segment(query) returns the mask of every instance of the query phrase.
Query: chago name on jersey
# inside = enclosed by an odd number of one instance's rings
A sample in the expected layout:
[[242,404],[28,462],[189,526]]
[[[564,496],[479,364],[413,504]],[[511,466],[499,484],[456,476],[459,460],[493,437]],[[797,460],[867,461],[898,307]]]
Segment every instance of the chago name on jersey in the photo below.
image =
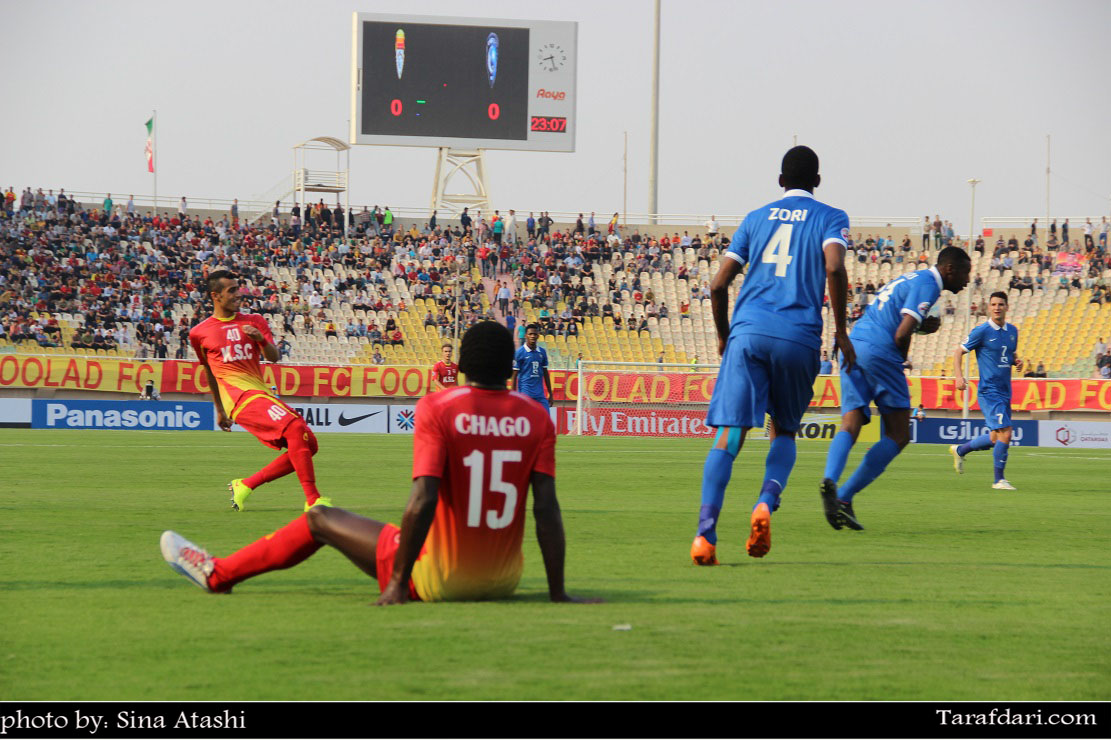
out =
[[974,328],[961,346],[967,352],[975,351],[979,370],[979,393],[1010,398],[1011,394],[1011,369],[1018,342],[1018,329],[1007,322],[1002,327],[990,320]]
[[877,294],[851,332],[850,337],[853,342],[861,341],[880,347],[891,361],[900,363],[904,360],[895,347],[894,335],[905,314],[912,316],[921,323],[940,296],[943,281],[936,267],[901,275],[885,285]]
[[735,233],[726,255],[749,267],[737,298],[731,324],[731,335],[754,334],[787,339],[814,349],[820,348],[822,323],[821,314],[826,276],[823,247],[832,241],[845,247],[849,232],[849,219],[845,212],[816,200],[809,192],[796,189],[787,191],[781,199],[748,213]]

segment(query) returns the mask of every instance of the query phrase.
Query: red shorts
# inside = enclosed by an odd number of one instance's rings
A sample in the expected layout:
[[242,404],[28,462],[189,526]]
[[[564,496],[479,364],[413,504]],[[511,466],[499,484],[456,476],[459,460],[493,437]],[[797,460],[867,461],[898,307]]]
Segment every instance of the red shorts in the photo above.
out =
[[[393,570],[395,557],[399,547],[400,529],[394,524],[386,523],[380,533],[377,544],[376,557],[377,564],[376,569],[377,577],[381,591],[385,590],[391,578]],[[416,601],[421,600],[411,578],[409,584],[409,599]],[[418,561],[425,553],[423,546]]]
[[233,411],[233,420],[257,438],[265,445],[274,449],[282,449],[287,445],[283,438],[286,427],[295,420],[301,418],[298,413],[279,399],[264,393],[258,393],[249,396],[240,402]]

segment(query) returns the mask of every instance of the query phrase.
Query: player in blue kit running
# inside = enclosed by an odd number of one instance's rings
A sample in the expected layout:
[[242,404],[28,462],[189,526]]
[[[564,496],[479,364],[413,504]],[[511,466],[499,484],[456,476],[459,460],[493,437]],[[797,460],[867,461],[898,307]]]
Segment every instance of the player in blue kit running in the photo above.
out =
[[552,386],[548,369],[548,357],[545,349],[538,346],[539,328],[538,324],[529,324],[526,328],[524,344],[516,350],[510,383],[510,387],[535,400],[549,410],[552,399]]
[[[909,441],[910,395],[903,369],[913,333],[933,334],[941,325],[937,316],[926,317],[944,289],[957,294],[968,284],[971,267],[969,255],[958,247],[947,247],[939,252],[936,266],[899,276],[882,288],[855,326],[850,336],[856,352],[857,365],[851,369],[841,368],[842,427],[831,443],[820,491],[827,520],[835,530],[846,526],[855,530],[864,529],[856,517],[852,504],[854,496],[878,477]],[[871,421],[871,401],[876,404],[883,421],[882,436],[867,452],[858,468],[839,490],[837,483],[862,426]]]
[[1011,366],[1021,371],[1022,363],[1017,357],[1018,329],[1007,322],[1008,298],[1006,293],[1000,291],[990,295],[989,310],[990,319],[972,330],[967,338],[954,353],[956,389],[963,391],[968,386],[962,371],[963,354],[975,351],[979,370],[978,398],[989,432],[962,444],[950,446],[956,472],[963,473],[963,457],[972,451],[993,449],[995,490],[1016,490],[1004,475],[1012,433],[1011,410]]
[[[795,435],[813,394],[813,384],[819,370],[824,286],[828,281],[830,302],[836,325],[835,342],[844,354],[843,366],[851,366],[855,355],[845,326],[848,283],[843,260],[850,223],[845,212],[815,200],[811,192],[820,184],[818,156],[805,145],[789,149],[782,161],[779,185],[786,190],[782,198],[747,214],[737,230],[710,287],[721,365],[705,422],[718,430],[704,466],[698,530],[691,548],[691,558],[697,565],[716,565],[717,525],[733,463],[750,428],[763,426],[766,412],[771,416],[771,442],[759,499],[751,514],[747,553],[762,558],[770,549],[770,516],[777,508],[795,461]],[[748,268],[730,321],[727,316],[730,284],[746,264]]]

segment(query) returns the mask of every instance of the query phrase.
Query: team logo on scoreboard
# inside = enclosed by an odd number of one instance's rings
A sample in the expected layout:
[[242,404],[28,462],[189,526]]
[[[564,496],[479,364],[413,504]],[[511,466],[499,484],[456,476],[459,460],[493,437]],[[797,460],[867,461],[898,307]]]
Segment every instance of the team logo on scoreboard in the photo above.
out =
[[486,45],[486,66],[490,88],[494,87],[497,71],[499,39],[496,33],[490,32],[487,38]]
[[401,79],[403,71],[405,56],[405,34],[402,29],[398,29],[395,35],[395,59],[397,75],[398,79]]

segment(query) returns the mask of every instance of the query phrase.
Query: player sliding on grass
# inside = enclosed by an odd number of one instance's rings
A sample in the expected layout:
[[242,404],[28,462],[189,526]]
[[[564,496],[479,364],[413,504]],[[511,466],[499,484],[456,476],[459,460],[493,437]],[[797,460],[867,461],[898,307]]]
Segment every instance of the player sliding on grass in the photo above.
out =
[[207,276],[206,289],[213,302],[213,314],[190,331],[189,338],[196,355],[205,369],[216,409],[218,424],[223,431],[230,431],[233,423],[237,423],[270,448],[287,450],[268,465],[249,478],[232,480],[228,485],[232,493],[232,508],[242,511],[247,498],[259,485],[296,472],[306,497],[305,510],[317,504],[331,505],[330,499],[322,497],[317,489],[312,458],[318,448],[315,436],[298,413],[275,396],[271,386],[263,378],[260,363],[260,355],[270,362],[278,362],[279,353],[268,325],[260,315],[239,313],[242,301],[237,276],[228,270],[216,270]]
[[316,506],[284,527],[225,558],[215,558],[174,532],[164,532],[161,541],[162,554],[170,566],[209,592],[225,592],[249,577],[299,564],[326,544],[336,548],[381,585],[380,605],[402,603],[413,598],[426,601],[496,599],[512,595],[523,570],[522,541],[529,484],[533,488],[536,532],[545,567],[552,602],[598,601],[571,598],[564,590],[565,538],[555,489],[554,424],[537,403],[505,388],[515,350],[509,330],[494,322],[481,322],[467,331],[461,343],[460,369],[467,377],[467,385],[430,394],[417,403],[412,492],[399,529],[334,507]]
[[964,353],[975,351],[979,370],[978,401],[990,432],[962,444],[950,446],[956,472],[963,473],[964,456],[973,451],[993,449],[994,477],[993,489],[1016,490],[1004,475],[1012,434],[1011,411],[1011,366],[1022,371],[1022,363],[1017,356],[1018,331],[1015,326],[1007,323],[1008,296],[1002,291],[991,294],[989,306],[989,320],[972,330],[967,338],[954,352],[956,389],[963,391],[968,386],[961,367]]
[[[761,558],[770,550],[770,516],[777,508],[796,459],[795,435],[811,398],[820,363],[823,291],[826,281],[836,326],[835,341],[844,354],[843,366],[853,364],[854,352],[846,330],[847,278],[843,260],[850,224],[845,212],[814,200],[812,192],[820,183],[818,156],[806,146],[789,149],[782,161],[779,185],[787,190],[782,198],[748,214],[737,230],[711,285],[712,310],[717,331],[721,365],[705,423],[718,429],[705,463],[698,529],[691,548],[691,558],[698,565],[716,565],[716,528],[734,461],[750,428],[763,426],[765,411],[770,414],[772,439],[759,498],[751,516],[747,553]],[[727,315],[730,284],[746,263],[749,270],[738,295],[731,325]]]
[[[971,262],[967,253],[958,247],[947,247],[940,252],[935,266],[902,275],[889,282],[876,296],[852,331],[851,338],[856,351],[856,367],[841,369],[842,426],[829,448],[824,476],[820,489],[826,519],[833,528],[864,529],[856,517],[852,504],[854,496],[878,477],[908,443],[911,402],[903,365],[908,353],[913,333],[921,326],[921,333],[934,333],[941,325],[937,316],[926,317],[944,289],[958,294],[969,282]],[[869,405],[874,400],[883,421],[883,437],[868,450],[859,466],[847,482],[838,489],[837,483],[862,427],[872,419]]]

